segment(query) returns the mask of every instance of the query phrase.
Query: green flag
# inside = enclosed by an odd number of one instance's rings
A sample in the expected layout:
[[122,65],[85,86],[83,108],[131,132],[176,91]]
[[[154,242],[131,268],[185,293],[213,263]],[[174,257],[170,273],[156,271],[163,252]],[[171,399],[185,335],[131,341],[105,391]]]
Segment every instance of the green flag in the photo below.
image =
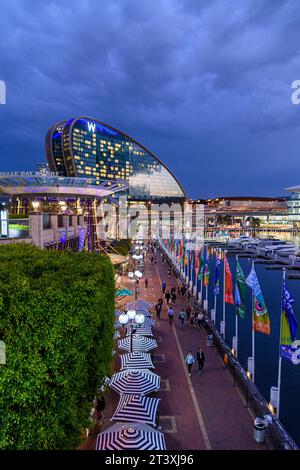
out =
[[198,255],[199,257],[200,262],[199,265],[198,279],[201,280],[202,280],[203,276],[204,257],[204,245]]
[[236,278],[235,299],[236,313],[241,317],[239,318],[245,319],[246,313],[246,296],[247,286],[245,281],[245,277],[241,267],[238,261],[237,260],[236,271]]

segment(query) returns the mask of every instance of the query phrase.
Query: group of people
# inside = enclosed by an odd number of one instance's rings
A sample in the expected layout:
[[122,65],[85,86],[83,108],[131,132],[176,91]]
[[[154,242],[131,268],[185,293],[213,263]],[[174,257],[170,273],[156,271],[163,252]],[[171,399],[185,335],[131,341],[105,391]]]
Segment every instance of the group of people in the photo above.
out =
[[[196,354],[196,358],[198,365],[198,370],[199,374],[201,374],[203,370],[206,358],[205,359],[205,354],[201,347],[199,347]],[[195,362],[195,358],[191,351],[187,354],[187,355],[185,359],[186,365],[187,363],[188,373],[190,377],[191,375],[192,367]]]
[[[187,309],[181,308],[181,309],[178,316],[180,322],[180,326],[182,327],[186,324],[189,324],[195,326],[201,327],[203,324],[204,320],[204,316],[202,312],[200,311],[192,311],[190,307],[185,308]],[[172,324],[174,319],[175,312],[172,306],[169,307],[168,313],[169,323]]]
[[[179,285],[177,288],[173,286],[168,290],[166,281],[163,281],[161,286],[163,295],[169,308],[167,313],[168,315],[169,324],[172,325],[174,321],[175,314],[174,307],[176,303],[177,296],[182,297],[189,296],[189,292],[185,284]],[[192,311],[189,305],[186,309],[182,307],[178,315],[181,328],[186,324],[201,327],[204,322],[204,314],[199,310]],[[205,359],[205,354],[201,347],[199,347],[195,356],[190,350],[185,359],[187,366],[189,376],[191,376],[192,368],[194,363],[197,362],[199,375],[203,370],[206,358]],[[163,302],[163,298],[159,298],[155,306],[156,315],[158,319],[160,319]],[[172,273],[171,268],[168,268],[168,278],[170,278]],[[162,252],[162,261],[164,262],[167,260],[165,255]],[[153,262],[153,259],[157,260],[152,255],[149,261]],[[152,247],[152,254],[154,251]]]

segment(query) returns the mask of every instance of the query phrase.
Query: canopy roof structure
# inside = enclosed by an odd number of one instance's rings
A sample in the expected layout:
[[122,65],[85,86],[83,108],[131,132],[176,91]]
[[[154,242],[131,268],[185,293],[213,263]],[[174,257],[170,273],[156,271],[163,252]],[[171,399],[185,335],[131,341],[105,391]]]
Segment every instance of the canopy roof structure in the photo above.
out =
[[0,174],[0,191],[5,194],[10,195],[27,195],[58,196],[56,197],[69,196],[102,198],[127,188],[127,183],[122,180],[114,181],[98,181],[94,178],[85,178],[65,177],[53,175],[29,174],[32,172],[22,172],[19,174],[12,174],[8,173]]

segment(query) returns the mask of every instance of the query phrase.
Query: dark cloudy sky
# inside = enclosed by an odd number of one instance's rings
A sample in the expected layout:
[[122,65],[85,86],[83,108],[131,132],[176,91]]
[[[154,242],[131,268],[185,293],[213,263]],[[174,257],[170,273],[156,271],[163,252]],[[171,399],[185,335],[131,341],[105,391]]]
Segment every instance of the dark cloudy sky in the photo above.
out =
[[0,107],[0,171],[34,169],[36,163],[44,160],[44,136],[51,123],[78,115],[89,115],[115,126],[142,142],[167,163],[181,181],[191,197],[208,197],[214,195],[284,195],[283,187],[300,184],[300,107],[291,103],[291,83],[300,77],[300,4],[297,0],[27,0],[0,0],[0,78],[7,84],[7,104]]

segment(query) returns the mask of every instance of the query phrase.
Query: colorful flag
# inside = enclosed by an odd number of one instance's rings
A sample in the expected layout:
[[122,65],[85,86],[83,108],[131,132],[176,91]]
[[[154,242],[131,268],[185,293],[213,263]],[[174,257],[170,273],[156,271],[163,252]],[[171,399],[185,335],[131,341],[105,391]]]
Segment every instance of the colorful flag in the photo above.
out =
[[298,324],[294,314],[292,305],[294,300],[287,288],[284,280],[282,291],[282,302],[281,325],[280,350],[280,356],[289,360],[294,363],[293,358],[296,349],[292,346],[296,338],[296,332]]
[[183,241],[181,238],[179,250],[179,255],[178,257],[180,261],[182,260],[183,252],[184,248]]
[[252,326],[255,331],[270,335],[271,330],[270,329],[270,320],[259,283],[254,267],[253,265],[252,268],[246,280],[246,284],[252,289],[253,295],[253,324]]
[[198,278],[200,280],[202,280],[203,273],[204,259],[204,245],[199,253],[200,257],[200,262]]
[[189,262],[189,252],[186,248],[185,246],[184,249],[184,266],[188,266]]
[[220,289],[220,259],[217,254],[216,257],[215,271],[214,288],[214,296],[219,295]]
[[230,269],[228,261],[226,255],[224,256],[225,270],[225,302],[227,303],[234,304],[233,291],[232,275]]
[[236,271],[236,278],[235,293],[235,297],[236,313],[241,317],[239,318],[245,319],[246,315],[246,295],[247,287],[244,274],[240,265],[238,261],[237,260]]
[[208,253],[208,249],[207,246],[205,251],[204,258],[204,265],[203,284],[206,288],[207,285],[208,287],[210,274],[209,267],[209,260]]
[[195,273],[195,278],[197,279],[198,274],[199,270],[199,252],[197,249],[195,252],[195,258],[194,256],[195,261],[194,265]]

